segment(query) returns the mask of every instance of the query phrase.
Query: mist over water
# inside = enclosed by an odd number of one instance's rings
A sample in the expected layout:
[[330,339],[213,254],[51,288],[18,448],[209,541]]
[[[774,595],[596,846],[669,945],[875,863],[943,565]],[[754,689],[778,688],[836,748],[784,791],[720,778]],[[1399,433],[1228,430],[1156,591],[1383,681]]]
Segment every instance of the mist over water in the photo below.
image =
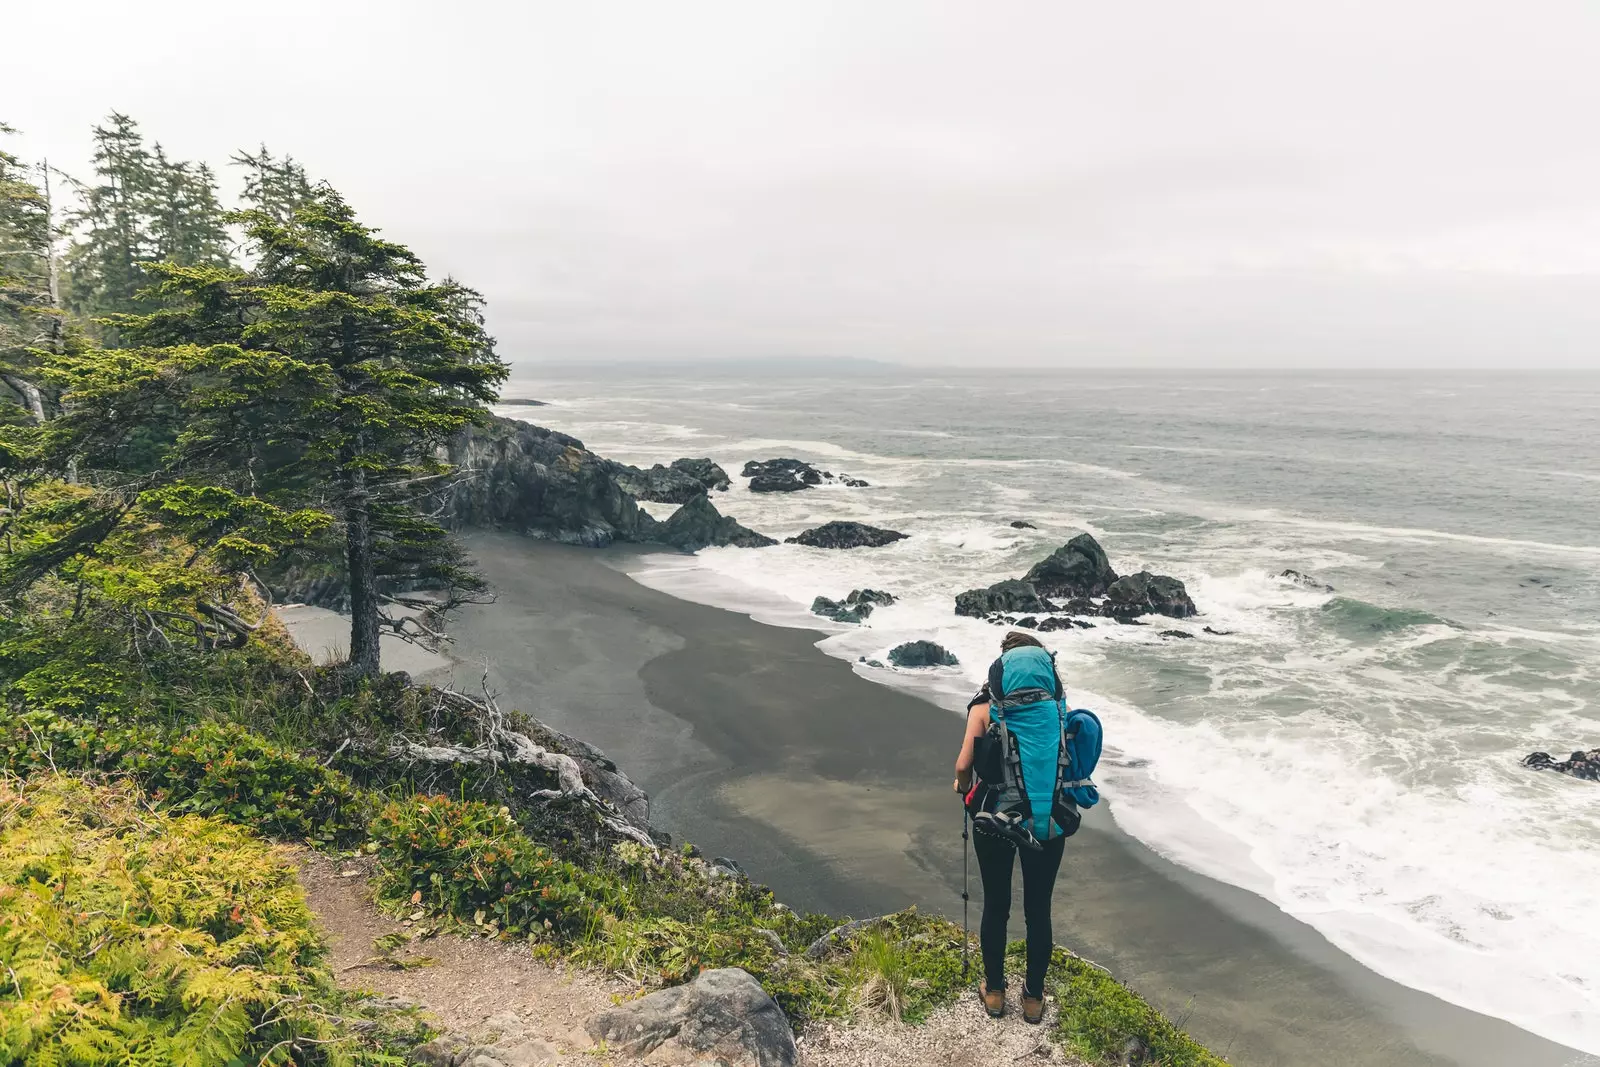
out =
[[[918,687],[954,707],[982,675],[1003,630],[952,614],[955,593],[1016,575],[1081,529],[1096,535],[1121,573],[1147,568],[1183,578],[1203,615],[1180,624],[1198,640],[1161,638],[1159,625],[1050,633],[1073,701],[1102,713],[1110,746],[1099,776],[1119,824],[1170,859],[1262,894],[1385,975],[1593,1053],[1600,1045],[1600,787],[1518,766],[1526,752],[1600,746],[1600,376],[1539,376],[1006,373],[919,377],[896,371],[806,379],[701,370],[549,375],[513,380],[506,395],[538,396],[552,407],[503,411],[574,434],[602,455],[642,464],[709,455],[736,477],[715,504],[747,525],[778,538],[834,518],[856,518],[912,535],[885,549],[830,552],[789,545],[662,558],[638,578],[677,594],[739,608],[768,621],[835,631],[820,647],[855,662],[913,638],[933,638],[957,652],[962,667],[916,674],[857,667],[876,681]],[[736,475],[746,460],[790,455],[868,480],[872,487],[754,496]],[[841,628],[808,615],[810,600],[867,585],[903,597],[860,627]],[[1275,577],[1286,567],[1311,573],[1336,591],[1306,588]]]

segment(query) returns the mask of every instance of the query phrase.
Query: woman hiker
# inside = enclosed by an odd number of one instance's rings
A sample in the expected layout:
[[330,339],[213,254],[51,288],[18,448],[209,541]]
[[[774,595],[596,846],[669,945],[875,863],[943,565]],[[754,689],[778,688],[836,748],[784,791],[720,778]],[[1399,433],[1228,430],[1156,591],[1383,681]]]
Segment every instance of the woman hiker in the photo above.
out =
[[[1026,931],[1026,968],[1020,1006],[1026,1023],[1040,1024],[1044,1013],[1044,982],[1053,947],[1050,905],[1067,835],[1051,816],[1057,782],[1057,756],[1062,734],[1058,698],[1005,707],[1005,726],[1017,741],[1023,780],[1034,817],[1020,845],[1015,836],[984,832],[984,819],[974,819],[973,845],[980,870],[983,893],[980,944],[985,977],[979,991],[985,1010],[992,1017],[1002,1017],[1006,1008],[1005,949],[1015,861],[1020,858]],[[991,678],[1002,678],[1003,696],[1029,690],[1060,693],[1052,657],[1032,635],[1012,631],[1004,636],[998,674],[991,668]],[[955,767],[955,791],[966,796],[972,788],[979,747],[995,718],[990,685],[986,684],[969,704],[965,735]],[[992,790],[996,782],[979,784]]]

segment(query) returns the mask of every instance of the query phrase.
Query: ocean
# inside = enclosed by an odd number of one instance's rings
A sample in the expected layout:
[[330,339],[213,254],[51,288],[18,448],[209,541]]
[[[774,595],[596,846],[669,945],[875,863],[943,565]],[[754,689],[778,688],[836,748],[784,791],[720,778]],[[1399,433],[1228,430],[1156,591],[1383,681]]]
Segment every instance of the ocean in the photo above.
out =
[[[713,501],[746,525],[780,539],[831,519],[858,519],[911,535],[887,548],[830,551],[791,545],[655,557],[635,578],[678,596],[744,611],[765,622],[826,630],[821,646],[876,682],[913,689],[958,710],[996,653],[1002,629],[952,613],[956,593],[1020,574],[1081,530],[1098,538],[1120,574],[1145,569],[1182,578],[1202,615],[1182,623],[1051,632],[1041,637],[1057,654],[1072,702],[1100,713],[1108,744],[1098,777],[1117,824],[1167,859],[1261,895],[1382,975],[1592,1054],[1600,1045],[1600,785],[1519,766],[1526,753],[1600,747],[1600,375],[1314,374],[1071,371],[930,373],[839,364],[809,376],[739,367],[519,371],[504,392],[547,400],[549,407],[499,410],[579,436],[594,452],[639,465],[707,455],[727,468],[735,487]],[[871,485],[751,495],[737,472],[747,460],[791,455]],[[901,597],[860,626],[833,625],[809,614],[810,601],[867,585]],[[962,665],[919,672],[869,667],[896,644],[926,637],[951,648]],[[1312,575],[1332,592],[1278,578],[1287,567]],[[1172,627],[1198,634],[1193,641],[1160,636]],[[930,708],[930,729],[957,729]]]

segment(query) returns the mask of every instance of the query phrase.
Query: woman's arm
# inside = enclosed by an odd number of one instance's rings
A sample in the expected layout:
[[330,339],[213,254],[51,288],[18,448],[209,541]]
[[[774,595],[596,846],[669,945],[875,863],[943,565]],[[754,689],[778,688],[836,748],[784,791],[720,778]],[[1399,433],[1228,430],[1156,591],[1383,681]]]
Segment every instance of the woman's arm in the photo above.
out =
[[975,758],[975,741],[987,731],[989,719],[989,706],[987,702],[973,704],[968,710],[966,730],[962,746],[955,765],[956,774],[954,788],[957,793],[965,793],[971,784],[972,769]]

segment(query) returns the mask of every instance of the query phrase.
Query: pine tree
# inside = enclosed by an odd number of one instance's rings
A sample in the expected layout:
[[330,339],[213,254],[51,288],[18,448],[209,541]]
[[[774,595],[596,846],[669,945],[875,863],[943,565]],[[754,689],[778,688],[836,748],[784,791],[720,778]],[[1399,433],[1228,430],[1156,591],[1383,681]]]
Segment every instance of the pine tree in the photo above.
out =
[[107,425],[110,413],[170,405],[183,427],[155,480],[182,489],[176,508],[187,508],[195,487],[206,485],[235,495],[208,499],[223,524],[241,521],[240,500],[267,501],[282,514],[311,507],[323,510],[340,526],[351,607],[350,672],[361,679],[379,671],[379,634],[384,625],[404,634],[408,623],[385,613],[381,583],[402,587],[420,580],[463,593],[482,587],[453,541],[420,507],[451,471],[437,456],[444,440],[480,416],[507,372],[484,329],[477,294],[453,281],[430,283],[418,257],[361,223],[340,196],[323,186],[286,221],[262,210],[240,213],[254,270],[170,265],[152,266],[161,311],[113,320],[132,350],[83,369],[72,392],[79,448],[93,466],[113,464],[127,437]]
[[230,243],[217,191],[215,175],[207,165],[168,160],[159,142],[153,147],[149,229],[154,260],[187,266],[227,264]]
[[142,309],[135,296],[146,284],[145,265],[156,257],[149,221],[149,208],[156,184],[156,171],[134,119],[113,111],[104,125],[93,128],[95,183],[80,187],[82,204],[71,220],[83,233],[67,258],[72,310],[87,315],[129,312]]
[[313,200],[313,188],[302,165],[287,155],[275,159],[264,143],[255,155],[241,150],[231,160],[232,164],[246,169],[242,200],[248,208],[261,212],[280,222],[287,222],[297,209]]

